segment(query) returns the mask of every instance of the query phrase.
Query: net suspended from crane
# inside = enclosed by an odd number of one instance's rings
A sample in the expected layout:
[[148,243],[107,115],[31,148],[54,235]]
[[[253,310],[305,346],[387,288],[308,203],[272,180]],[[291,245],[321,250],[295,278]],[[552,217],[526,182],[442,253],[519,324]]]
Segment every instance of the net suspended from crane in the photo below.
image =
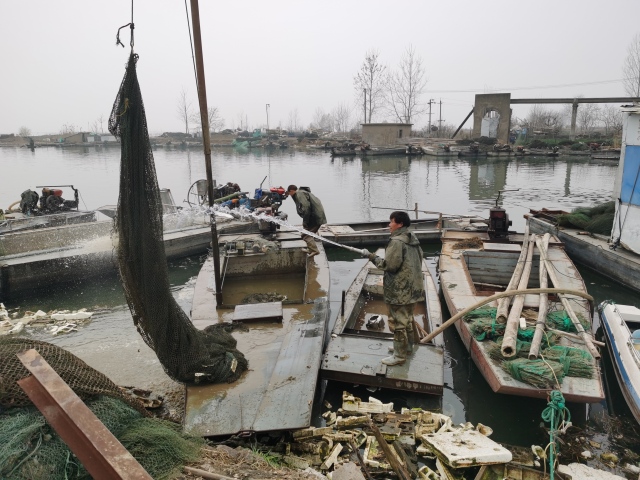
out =
[[109,131],[121,140],[121,167],[119,196],[116,220],[116,230],[119,236],[117,255],[120,275],[134,323],[145,342],[153,349],[168,375],[176,381],[187,383],[196,381],[213,383],[235,381],[248,366],[245,356],[236,349],[236,340],[219,324],[203,331],[197,330],[171,294],[163,240],[162,207],[142,97],[136,73],[137,55],[132,53],[109,119]]

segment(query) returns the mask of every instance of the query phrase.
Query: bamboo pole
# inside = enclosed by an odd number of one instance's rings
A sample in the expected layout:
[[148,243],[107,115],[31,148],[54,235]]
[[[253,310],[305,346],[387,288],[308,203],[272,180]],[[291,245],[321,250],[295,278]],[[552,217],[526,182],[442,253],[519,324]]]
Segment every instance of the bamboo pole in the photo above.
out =
[[[567,314],[572,321],[575,327],[590,353],[596,359],[600,359],[600,354],[581,324],[564,293],[559,295],[562,304]],[[549,276],[554,286],[558,288],[559,282],[554,269],[553,271],[553,265],[551,265],[547,255],[547,251],[539,237],[536,241],[540,254],[541,259],[545,264]]]
[[563,293],[578,296],[587,299],[590,303],[594,302],[593,296],[578,290],[554,288],[534,288],[536,289],[516,290],[501,292],[485,298],[457,313],[435,330],[419,341],[423,344],[428,342],[441,333],[465,315],[478,308],[501,298],[510,297],[521,294],[559,294]]
[[[506,291],[511,291],[516,289],[523,271],[525,261],[528,249],[529,237],[529,226],[528,222],[525,226],[524,237],[519,258],[509,283],[507,287]],[[504,297],[498,304],[496,315],[496,322],[503,324],[507,322],[508,312],[511,299],[510,297]]]
[[[531,360],[538,358],[542,337],[546,323],[546,318],[548,306],[548,297],[545,293],[540,295],[538,317],[535,326],[535,331],[528,358]],[[539,266],[539,282],[541,288],[546,288],[548,285],[548,276],[545,263],[541,260]],[[551,234],[547,233],[542,237],[542,245],[547,250]]]
[[[513,304],[509,313],[506,325],[501,348],[502,355],[507,358],[514,356],[516,353],[516,343],[520,317],[524,305],[525,295],[519,295],[515,297]],[[531,235],[529,239],[526,257],[520,279],[518,285],[518,290],[526,290],[529,280],[532,265],[533,251],[535,244],[536,235]]]
[[187,472],[196,475],[206,479],[217,480],[236,480],[235,478],[203,470],[195,468],[184,466],[183,469]]

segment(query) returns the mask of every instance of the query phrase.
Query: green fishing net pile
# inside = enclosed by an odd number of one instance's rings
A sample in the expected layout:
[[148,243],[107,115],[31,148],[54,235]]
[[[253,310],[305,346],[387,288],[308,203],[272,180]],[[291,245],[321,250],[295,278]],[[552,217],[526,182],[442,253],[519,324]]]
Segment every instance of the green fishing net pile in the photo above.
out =
[[[558,345],[559,337],[552,333],[547,333],[542,336],[540,350],[540,358],[530,360],[528,356],[535,331],[535,326],[528,326],[524,329],[519,328],[516,341],[516,357],[504,358],[501,349],[506,324],[496,323],[496,308],[484,308],[477,309],[467,314],[464,318],[471,333],[477,341],[486,342],[485,349],[491,358],[500,363],[500,366],[514,378],[539,388],[547,389],[556,387],[565,376],[588,378],[592,378],[595,370],[594,359],[588,351],[576,348]],[[577,331],[574,324],[564,311],[554,311],[547,314],[546,323],[549,328],[573,333]],[[579,319],[586,331],[589,327],[588,322],[579,316]]]
[[[80,462],[35,407],[27,407],[8,411],[0,416],[0,478],[8,480],[37,480],[88,479],[92,478]],[[185,464],[197,460],[203,440],[184,436],[179,425],[163,420],[145,417],[125,403],[112,397],[101,396],[89,401],[87,405],[150,475],[155,479],[164,479],[173,478]]]
[[612,230],[615,213],[615,202],[611,201],[594,206],[591,208],[581,207],[575,209],[570,213],[557,216],[558,225],[566,227],[575,228],[593,233],[605,235],[610,235]]
[[90,479],[90,475],[16,382],[31,374],[15,354],[30,349],[35,349],[84,402],[154,479],[171,478],[187,463],[197,459],[203,440],[182,434],[180,425],[149,417],[141,403],[126,394],[104,375],[92,368],[69,352],[55,345],[22,337],[0,337],[0,478],[8,480],[37,480]]
[[243,354],[237,350],[235,339],[221,327],[211,327],[205,331],[197,330],[171,294],[163,240],[162,207],[152,151],[148,133],[144,106],[136,72],[137,55],[132,53],[109,119],[109,131],[121,141],[121,172],[116,227],[119,237],[117,254],[119,270],[128,304],[135,324],[144,341],[153,349],[168,375],[176,381],[186,383],[197,381],[214,383],[235,381],[247,368],[248,363]]

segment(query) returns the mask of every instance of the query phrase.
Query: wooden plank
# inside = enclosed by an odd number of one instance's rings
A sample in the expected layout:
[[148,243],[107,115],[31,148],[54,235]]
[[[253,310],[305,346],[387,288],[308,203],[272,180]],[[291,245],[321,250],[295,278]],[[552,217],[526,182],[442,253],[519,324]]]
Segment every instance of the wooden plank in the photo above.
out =
[[236,322],[266,321],[273,320],[282,321],[283,317],[282,301],[278,302],[271,302],[255,304],[237,305],[234,310],[233,321]]
[[520,253],[522,245],[518,244],[507,244],[497,243],[483,242],[483,250],[489,252],[489,251],[502,252],[507,252],[512,253],[510,252]]

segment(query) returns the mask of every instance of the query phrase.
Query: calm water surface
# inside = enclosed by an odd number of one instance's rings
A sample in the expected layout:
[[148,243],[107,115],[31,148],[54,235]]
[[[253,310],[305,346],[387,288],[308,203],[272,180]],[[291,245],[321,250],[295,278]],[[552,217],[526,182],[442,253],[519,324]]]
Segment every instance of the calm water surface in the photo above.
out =
[[[506,208],[516,230],[523,231],[525,212],[544,207],[570,209],[609,200],[618,164],[581,157],[490,159],[473,160],[395,157],[370,159],[331,159],[326,152],[286,150],[273,152],[220,149],[213,151],[214,178],[220,183],[234,182],[250,193],[266,178],[264,186],[306,185],[323,201],[329,223],[388,219],[389,208],[429,210],[453,214],[487,215],[500,190],[519,189],[504,193],[500,204]],[[119,384],[161,389],[171,388],[172,382],[166,377],[153,352],[148,349],[133,326],[118,280],[111,275],[74,286],[35,292],[11,300],[7,307],[34,310],[89,308],[96,311],[93,321],[76,333],[56,338],[39,332],[34,335],[68,349]],[[544,401],[494,394],[470,360],[454,328],[446,332],[445,392],[442,399],[391,391],[375,391],[376,398],[401,406],[440,408],[458,423],[468,421],[492,426],[495,440],[519,445],[546,444],[546,437],[540,426]],[[115,148],[43,148],[35,150],[0,148],[0,206],[4,208],[20,198],[21,191],[40,185],[74,184],[80,191],[83,203],[88,209],[116,203],[119,178],[119,150]],[[635,426],[605,357],[608,401],[571,410],[587,438],[601,445],[601,451],[626,445],[637,451],[640,446],[631,436],[635,432],[625,430],[626,440],[620,438],[621,425]],[[201,152],[159,149],[154,151],[159,186],[171,189],[177,204],[184,202],[191,183],[206,176]],[[338,310],[341,291],[346,289],[365,261],[344,250],[330,248],[332,323]],[[194,282],[203,258],[193,257],[170,264],[170,278],[174,295],[185,311],[189,312]],[[586,269],[580,268],[591,293],[598,302],[609,298],[621,303],[639,304],[636,294]],[[351,385],[329,384],[325,395],[333,405],[339,405],[343,388],[366,399],[371,392]],[[282,209],[294,224],[299,220],[291,201],[287,200]],[[425,246],[435,272],[438,246]]]

